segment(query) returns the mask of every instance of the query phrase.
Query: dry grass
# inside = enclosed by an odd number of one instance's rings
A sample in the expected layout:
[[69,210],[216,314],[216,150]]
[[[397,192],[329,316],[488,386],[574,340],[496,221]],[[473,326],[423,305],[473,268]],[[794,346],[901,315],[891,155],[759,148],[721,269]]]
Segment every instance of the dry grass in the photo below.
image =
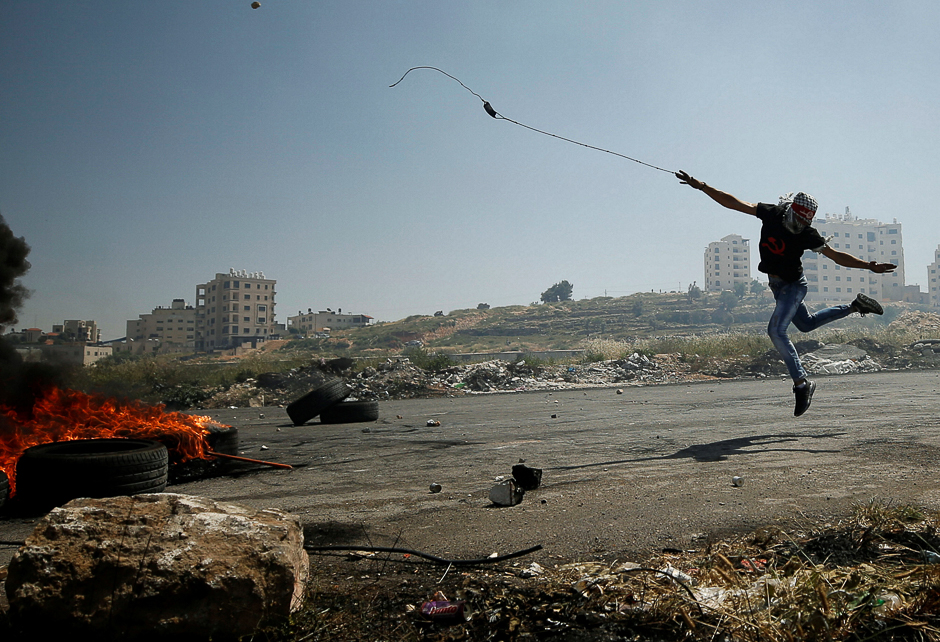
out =
[[[585,562],[542,568],[524,559],[514,564],[458,571],[387,557],[370,561],[332,561],[314,558],[318,574],[306,606],[290,625],[257,633],[255,640],[720,640],[726,642],[789,642],[795,640],[899,640],[940,641],[940,538],[937,534],[938,515],[926,515],[912,507],[873,502],[858,506],[852,518],[799,534],[768,527],[737,539],[702,542],[699,550],[666,552],[641,564]],[[432,623],[420,616],[420,605],[437,591],[466,604],[469,617],[456,623]]]

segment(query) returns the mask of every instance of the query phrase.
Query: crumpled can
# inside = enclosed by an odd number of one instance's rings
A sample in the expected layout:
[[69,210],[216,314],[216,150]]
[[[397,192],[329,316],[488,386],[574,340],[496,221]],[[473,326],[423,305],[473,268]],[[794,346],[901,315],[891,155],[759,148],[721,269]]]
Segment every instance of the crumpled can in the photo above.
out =
[[448,623],[466,620],[465,602],[460,600],[456,601],[447,600],[445,595],[439,591],[434,595],[434,600],[423,602],[421,609],[421,614],[430,620],[441,623]]

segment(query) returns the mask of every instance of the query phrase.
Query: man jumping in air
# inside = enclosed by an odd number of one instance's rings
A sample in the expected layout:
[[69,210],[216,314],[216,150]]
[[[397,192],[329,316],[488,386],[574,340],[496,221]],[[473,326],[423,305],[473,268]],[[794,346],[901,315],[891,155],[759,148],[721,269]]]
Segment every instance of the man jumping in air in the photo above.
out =
[[820,253],[843,267],[866,269],[879,274],[892,271],[897,267],[890,263],[866,262],[850,254],[830,248],[825,240],[811,224],[817,209],[816,199],[802,192],[782,197],[779,205],[748,203],[692,177],[683,170],[674,174],[682,183],[701,191],[723,207],[755,216],[762,221],[759,246],[760,260],[758,270],[767,274],[776,305],[768,326],[770,339],[781,355],[794,382],[795,405],[794,416],[800,416],[809,408],[816,386],[815,382],[809,380],[787,331],[791,321],[801,332],[809,332],[823,325],[845,317],[854,312],[883,314],[883,307],[876,301],[860,292],[851,304],[828,307],[813,314],[809,313],[803,301],[808,289],[801,262],[803,251],[809,250]]

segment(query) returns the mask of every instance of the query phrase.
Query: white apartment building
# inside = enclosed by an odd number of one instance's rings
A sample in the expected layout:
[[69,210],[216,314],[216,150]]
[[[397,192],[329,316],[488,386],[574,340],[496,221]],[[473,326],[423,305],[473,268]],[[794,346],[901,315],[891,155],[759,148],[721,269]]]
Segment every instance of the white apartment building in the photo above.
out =
[[62,325],[53,325],[53,332],[68,340],[95,343],[100,342],[100,332],[95,321],[91,320],[65,320]]
[[236,347],[244,343],[257,344],[275,333],[275,290],[276,280],[266,278],[262,272],[237,271],[231,268],[229,274],[217,273],[213,280],[196,286],[196,323],[195,350],[206,351]]
[[196,328],[196,309],[192,306],[186,306],[184,299],[174,299],[170,307],[155,307],[150,314],[141,314],[137,320],[128,320],[126,326],[126,340],[140,343],[147,341],[158,341],[162,351],[171,350],[175,348],[186,348],[191,349],[195,348]]
[[749,239],[733,234],[724,237],[720,240],[709,244],[704,256],[705,278],[705,291],[734,290],[736,283],[743,283],[749,286],[752,280],[751,273]]
[[325,332],[362,327],[368,325],[373,321],[373,317],[367,315],[351,314],[343,314],[341,308],[335,312],[329,309],[315,313],[309,307],[307,313],[298,311],[298,315],[288,317],[288,329],[293,328],[302,335],[317,332]]
[[62,345],[43,345],[39,347],[42,353],[43,360],[50,363],[78,365],[87,366],[112,355],[112,350],[111,346],[93,345],[82,342],[77,342],[72,344]]
[[863,293],[881,301],[899,301],[905,298],[904,257],[902,243],[901,225],[894,219],[892,223],[883,223],[875,219],[857,219],[846,208],[845,215],[826,214],[823,220],[816,219],[814,226],[827,241],[831,248],[849,253],[865,261],[892,263],[899,267],[891,273],[876,274],[866,269],[846,268],[817,253],[806,252],[803,257],[804,273],[808,282],[807,301],[848,302],[855,298],[857,293]]
[[935,307],[940,307],[940,244],[935,252],[935,261],[929,265],[927,270],[928,282],[928,296],[929,304]]

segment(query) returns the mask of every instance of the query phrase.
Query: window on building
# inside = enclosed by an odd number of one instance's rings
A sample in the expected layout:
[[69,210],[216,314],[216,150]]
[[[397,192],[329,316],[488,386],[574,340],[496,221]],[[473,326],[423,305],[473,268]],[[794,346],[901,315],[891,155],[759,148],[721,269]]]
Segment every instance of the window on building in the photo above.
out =
[[240,282],[238,281],[233,281],[233,288],[235,288],[235,289],[239,288]]
[[888,234],[898,234],[898,229],[894,228],[888,230]]
[[244,300],[250,300],[250,296],[249,294],[245,294],[244,296]]
[[231,287],[229,281],[225,281],[223,284],[223,288],[227,289]]

